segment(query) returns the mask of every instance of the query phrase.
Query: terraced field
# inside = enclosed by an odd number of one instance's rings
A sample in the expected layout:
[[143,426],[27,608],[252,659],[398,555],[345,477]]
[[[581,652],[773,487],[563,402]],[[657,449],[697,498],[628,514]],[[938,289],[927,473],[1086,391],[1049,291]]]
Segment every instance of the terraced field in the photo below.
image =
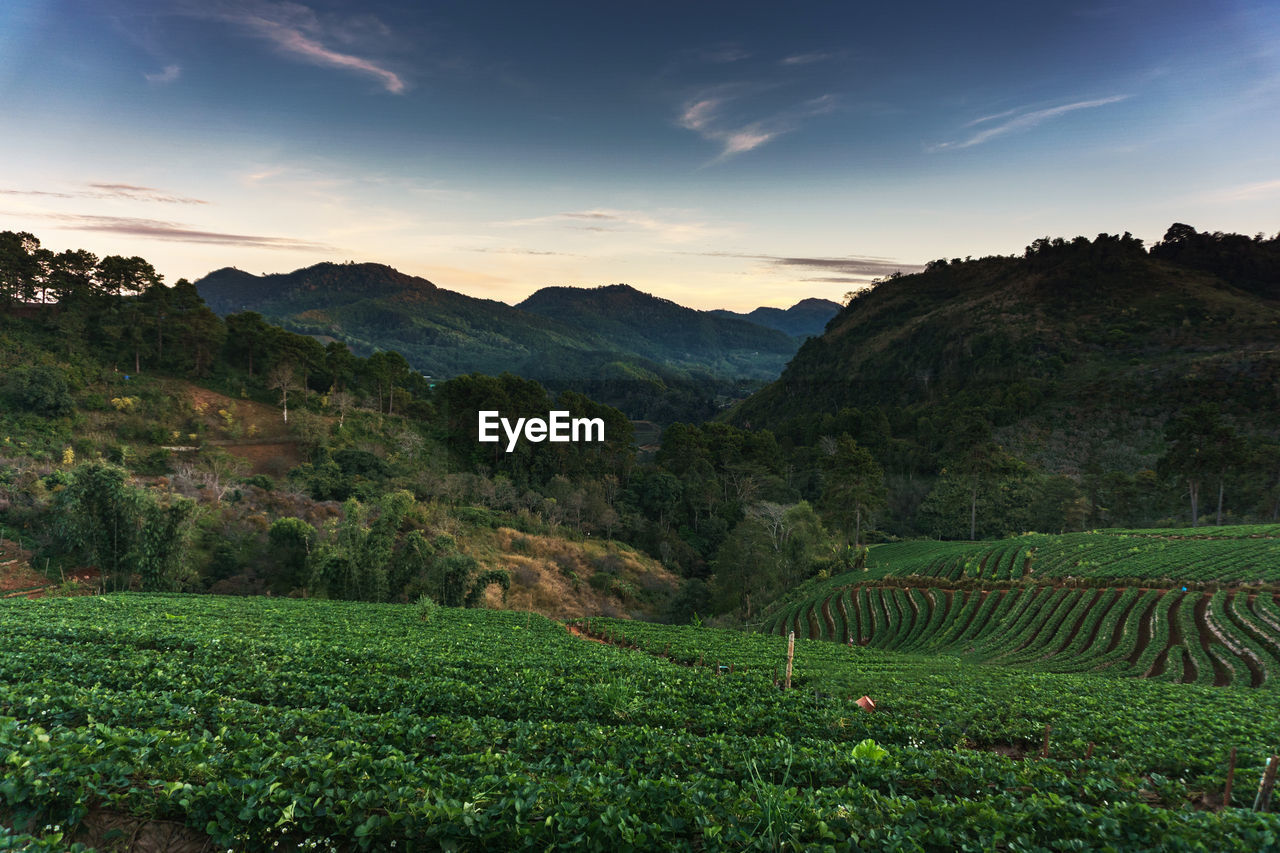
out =
[[1163,530],[1117,530],[1057,535],[1032,534],[994,542],[971,543],[916,541],[878,545],[869,550],[866,578],[916,576],[950,580],[1018,581],[1022,579],[1095,578],[1127,583],[1140,580],[1201,583],[1280,582],[1280,525],[1244,525],[1210,528]]
[[792,630],[800,637],[906,652],[955,655],[973,662],[1022,666],[1052,672],[1098,672],[1222,686],[1263,687],[1280,678],[1280,594],[1267,592],[1124,588],[1076,588],[1030,585],[1001,589],[962,589],[864,584],[828,592],[784,611],[768,627],[769,633],[784,634]]
[[1216,686],[1270,687],[1280,674],[1280,525],[1254,525],[1206,530],[1111,531],[1055,536],[1030,535],[996,542],[976,543],[903,542],[873,547],[866,572],[847,574],[813,585],[776,609],[762,626],[767,632],[912,653],[955,655],[967,661],[1055,672],[1092,672]]

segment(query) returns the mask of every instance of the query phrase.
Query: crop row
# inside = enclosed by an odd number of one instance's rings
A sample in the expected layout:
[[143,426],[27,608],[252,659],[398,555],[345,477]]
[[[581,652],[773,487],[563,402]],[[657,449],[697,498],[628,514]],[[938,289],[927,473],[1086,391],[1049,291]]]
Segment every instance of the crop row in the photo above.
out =
[[[0,821],[16,833],[42,834],[44,826],[74,827],[90,809],[181,822],[234,849],[724,849],[770,848],[987,849],[1015,840],[1010,849],[1046,848],[1063,840],[1082,848],[1183,847],[1198,844],[1221,850],[1261,850],[1280,841],[1280,817],[1232,810],[1222,815],[1150,807],[1150,799],[1176,805],[1221,782],[1221,749],[1169,749],[1169,734],[1193,719],[1195,736],[1240,747],[1242,772],[1254,772],[1280,735],[1278,717],[1257,703],[1262,691],[1203,691],[1197,703],[1173,702],[1172,685],[1094,679],[1101,690],[1082,691],[1079,676],[1049,676],[1035,702],[1022,674],[802,640],[795,691],[776,690],[771,672],[786,641],[779,637],[612,622],[587,626],[623,645],[649,644],[647,652],[582,641],[547,619],[524,614],[442,609],[424,623],[413,608],[324,602],[125,595],[85,599],[6,602],[0,607]],[[962,746],[1033,743],[1046,721],[1059,731],[1054,760],[1030,763]],[[1127,718],[1091,706],[1063,716],[1056,704],[1078,695],[1116,699],[1123,688]],[[857,686],[876,693],[883,709],[866,715],[848,700]],[[709,660],[730,649],[745,652],[721,669]],[[1092,759],[1082,758],[1088,740],[1099,746]]]
[[768,627],[771,633],[782,635],[795,630],[797,636],[906,652],[955,654],[969,661],[1061,672],[1104,671],[1190,683],[1260,687],[1280,677],[1280,627],[1271,615],[1277,608],[1274,596],[1230,590],[1146,592],[1134,588],[1072,589],[1044,585],[985,590],[862,585],[825,593],[794,605]]
[[[891,576],[930,577],[954,581],[967,578],[995,581],[1018,580],[1022,578],[1096,577],[1115,580],[1140,579],[1240,583],[1280,581],[1280,525],[1251,525],[1232,528],[1205,528],[1198,531],[1108,531],[1055,535],[1030,534],[1000,541],[979,543],[914,541],[873,546],[868,555],[868,569],[860,578],[868,580]],[[853,582],[851,576],[844,576],[842,583]]]

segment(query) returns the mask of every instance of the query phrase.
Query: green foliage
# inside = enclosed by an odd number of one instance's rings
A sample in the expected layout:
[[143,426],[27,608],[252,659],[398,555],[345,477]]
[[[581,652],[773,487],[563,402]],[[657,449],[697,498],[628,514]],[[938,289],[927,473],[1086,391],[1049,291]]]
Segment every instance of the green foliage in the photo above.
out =
[[74,402],[71,396],[65,374],[56,367],[38,365],[26,367],[17,367],[9,370],[2,389],[10,404],[19,409],[46,417],[60,417],[70,414],[74,409]]
[[439,609],[439,605],[428,595],[424,593],[418,596],[415,602],[420,620],[424,622],[430,622]]
[[[423,631],[415,607],[285,599],[134,595],[0,603],[0,761],[0,810],[18,835],[74,825],[100,805],[200,828],[215,847],[259,851],[327,846],[345,849],[652,849],[726,851],[768,847],[905,850],[997,849],[1015,837],[1027,849],[1267,850],[1280,841],[1280,817],[1233,808],[1220,813],[1181,807],[1222,786],[1226,743],[1239,747],[1237,778],[1255,778],[1280,733],[1272,699],[1262,692],[997,670],[828,643],[797,641],[795,691],[774,689],[770,673],[786,652],[784,638],[606,620],[586,627],[648,652],[626,652],[570,636],[559,623],[528,614],[439,608]],[[1053,747],[1046,761],[1016,761],[992,749],[1036,751],[1046,722],[1053,726]],[[878,761],[854,756],[867,738],[891,755]],[[875,695],[879,712],[864,714],[848,697]],[[721,675],[714,662],[735,664]]]
[[441,605],[452,607],[460,607],[464,606],[473,576],[478,569],[478,565],[474,558],[466,554],[456,552],[443,555],[436,560],[433,569],[439,580]]
[[193,580],[183,562],[196,505],[190,500],[175,497],[163,502],[145,490],[128,485],[126,472],[122,468],[92,462],[70,471],[66,486],[55,494],[53,510],[60,537],[67,547],[98,567],[113,589],[129,589],[136,572],[145,591],[179,589]]

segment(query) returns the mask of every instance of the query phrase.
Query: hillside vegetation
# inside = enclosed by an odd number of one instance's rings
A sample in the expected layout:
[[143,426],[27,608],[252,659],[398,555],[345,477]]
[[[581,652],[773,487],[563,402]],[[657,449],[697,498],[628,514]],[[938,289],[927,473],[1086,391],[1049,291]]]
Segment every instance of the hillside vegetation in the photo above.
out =
[[516,307],[451,291],[383,265],[322,263],[290,273],[257,276],[230,267],[215,271],[195,283],[200,295],[219,316],[251,311],[292,331],[343,342],[359,355],[394,349],[418,372],[439,380],[473,372],[497,375],[506,372],[541,381],[556,390],[575,389],[623,409],[632,417],[663,421],[706,417],[713,413],[716,395],[742,396],[743,383],[774,379],[797,348],[797,341],[769,327],[686,308],[620,284],[599,288],[550,287],[538,291]]
[[810,447],[843,433],[868,450],[884,470],[888,490],[882,523],[895,534],[974,538],[1022,531],[1200,522],[1201,517],[1276,520],[1280,509],[1280,240],[1202,233],[1177,224],[1149,251],[1129,235],[1033,241],[1023,256],[934,261],[920,274],[894,277],[856,296],[818,337],[806,342],[778,381],[745,401],[728,416],[734,424],[773,431],[785,447]]

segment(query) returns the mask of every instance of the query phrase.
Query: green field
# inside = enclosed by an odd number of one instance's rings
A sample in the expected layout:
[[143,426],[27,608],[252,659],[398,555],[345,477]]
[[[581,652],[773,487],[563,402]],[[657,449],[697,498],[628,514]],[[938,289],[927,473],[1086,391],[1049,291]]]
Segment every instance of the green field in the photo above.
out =
[[[425,622],[414,607],[294,600],[130,594],[0,603],[0,826],[0,846],[64,849],[112,816],[185,828],[223,850],[719,849],[1008,850],[1107,849],[1263,850],[1280,846],[1280,817],[1245,810],[1266,755],[1280,747],[1280,702],[1271,690],[1225,690],[1155,681],[1050,674],[801,639],[792,691],[774,687],[786,641],[776,636],[593,619],[586,628],[618,645],[572,637],[560,623],[524,613],[439,609]],[[1226,812],[1203,811],[1221,791],[1228,748],[1239,749],[1236,796]],[[865,692],[877,698],[877,713],[862,713],[852,701]],[[1053,728],[1048,759],[1037,758],[1046,724]]]
[[1151,530],[1110,530],[1057,535],[1032,534],[991,542],[958,542],[910,541],[880,545],[870,548],[864,579],[897,576],[918,576],[952,580],[967,578],[994,581],[1029,579],[1089,578],[1128,582],[1143,580],[1171,582],[1222,583],[1280,582],[1280,524]]

